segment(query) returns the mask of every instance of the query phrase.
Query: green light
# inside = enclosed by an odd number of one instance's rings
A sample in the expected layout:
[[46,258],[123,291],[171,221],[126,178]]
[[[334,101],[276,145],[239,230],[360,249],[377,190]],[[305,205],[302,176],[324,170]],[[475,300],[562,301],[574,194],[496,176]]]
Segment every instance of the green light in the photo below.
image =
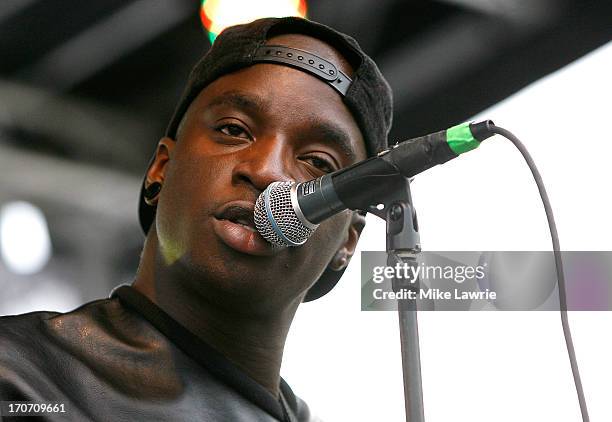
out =
[[220,32],[227,27],[239,24],[247,23],[260,18],[272,17],[298,16],[306,19],[306,0],[268,0],[264,1],[248,0],[202,0],[199,14],[203,26],[209,34],[209,39],[212,43]]

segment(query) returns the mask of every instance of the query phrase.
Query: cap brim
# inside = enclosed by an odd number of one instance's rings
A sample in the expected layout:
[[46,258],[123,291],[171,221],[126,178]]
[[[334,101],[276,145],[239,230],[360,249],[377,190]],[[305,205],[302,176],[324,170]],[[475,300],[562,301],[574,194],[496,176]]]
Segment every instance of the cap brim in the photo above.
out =
[[315,300],[323,296],[333,289],[340,279],[344,273],[345,269],[339,271],[335,271],[327,268],[317,281],[308,291],[306,295],[303,300],[303,302],[307,302]]

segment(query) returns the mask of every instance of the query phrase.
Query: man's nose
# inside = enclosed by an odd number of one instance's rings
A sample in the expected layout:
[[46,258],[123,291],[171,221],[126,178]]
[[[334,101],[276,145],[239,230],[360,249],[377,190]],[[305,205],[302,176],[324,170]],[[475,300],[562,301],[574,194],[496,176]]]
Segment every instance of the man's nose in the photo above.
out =
[[293,180],[291,173],[291,150],[284,139],[277,138],[271,138],[267,139],[260,139],[256,141],[250,146],[238,152],[238,162],[234,168],[232,176],[232,181],[234,184],[247,183],[251,185],[259,192],[263,191],[271,183],[277,181],[282,181]]

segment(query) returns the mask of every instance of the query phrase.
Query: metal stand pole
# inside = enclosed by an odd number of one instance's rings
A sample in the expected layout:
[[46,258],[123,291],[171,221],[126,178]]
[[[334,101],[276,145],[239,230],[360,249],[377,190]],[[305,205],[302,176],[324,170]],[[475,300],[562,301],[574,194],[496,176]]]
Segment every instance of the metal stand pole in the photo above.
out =
[[[420,251],[420,244],[417,219],[412,203],[409,180],[396,171],[385,172],[381,171],[376,180],[379,185],[380,193],[378,206],[356,203],[355,208],[365,210],[385,220],[386,224],[386,237],[387,265],[395,267],[397,265],[418,266],[417,255]],[[413,299],[397,300],[399,321],[405,404],[407,422],[424,422],[424,416],[417,317],[417,301],[419,289],[419,278],[412,280],[397,277],[392,280],[392,287],[395,292],[399,292],[403,290],[412,291]]]
[[[398,300],[398,309],[403,376],[406,417],[406,422],[424,422],[424,415],[417,314],[417,300],[419,288],[418,279],[412,280],[394,278],[392,282],[393,289],[396,293],[403,289],[415,292],[414,299]],[[411,198],[409,180],[404,178],[400,184],[402,188],[398,190],[393,201],[385,205],[385,218],[387,225],[387,264],[394,266],[399,263],[400,265],[417,266],[416,256],[420,251],[418,225]]]
[[417,312],[410,310],[406,311],[398,310],[399,315],[400,335],[404,389],[406,417],[407,422],[424,422],[423,396],[422,391],[420,359],[420,352],[418,336]]

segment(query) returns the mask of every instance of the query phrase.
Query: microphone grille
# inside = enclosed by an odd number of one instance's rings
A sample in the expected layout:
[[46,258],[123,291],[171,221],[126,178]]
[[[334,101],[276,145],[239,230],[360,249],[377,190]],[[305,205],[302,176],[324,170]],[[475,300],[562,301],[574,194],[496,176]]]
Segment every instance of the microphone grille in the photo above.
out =
[[261,193],[256,202],[254,215],[255,225],[259,233],[269,242],[278,247],[294,246],[298,246],[306,242],[314,230],[307,227],[300,221],[293,207],[291,197],[291,189],[294,183],[292,182],[273,182]]

